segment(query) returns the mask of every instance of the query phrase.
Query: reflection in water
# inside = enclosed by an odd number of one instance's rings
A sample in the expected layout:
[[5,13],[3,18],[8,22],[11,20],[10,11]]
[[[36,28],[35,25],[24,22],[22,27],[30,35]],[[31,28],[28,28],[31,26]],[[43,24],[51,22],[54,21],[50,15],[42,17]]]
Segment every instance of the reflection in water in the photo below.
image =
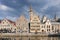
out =
[[0,37],[0,40],[60,40],[60,38],[58,37]]

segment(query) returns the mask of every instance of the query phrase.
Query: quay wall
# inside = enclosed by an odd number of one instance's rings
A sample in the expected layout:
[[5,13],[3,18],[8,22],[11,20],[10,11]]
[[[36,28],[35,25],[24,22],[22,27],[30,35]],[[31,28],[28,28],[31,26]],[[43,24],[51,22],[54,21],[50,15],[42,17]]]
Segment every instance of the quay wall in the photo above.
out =
[[1,34],[0,32],[0,37],[34,37],[36,36],[41,37],[45,37],[50,36],[52,35],[44,34],[25,34],[13,33],[3,33]]

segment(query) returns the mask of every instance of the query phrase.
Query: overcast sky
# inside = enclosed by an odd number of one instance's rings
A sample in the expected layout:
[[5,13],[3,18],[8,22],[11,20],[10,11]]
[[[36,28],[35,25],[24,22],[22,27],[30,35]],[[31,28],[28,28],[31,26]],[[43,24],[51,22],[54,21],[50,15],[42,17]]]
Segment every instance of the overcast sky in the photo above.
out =
[[42,17],[42,15],[45,15],[49,18],[53,18],[56,13],[58,18],[59,17],[60,19],[60,0],[0,0],[0,19],[7,18],[13,20],[17,19],[20,15],[23,15],[21,14],[25,15],[28,20],[29,16],[29,11],[28,13],[29,9],[29,7],[31,4],[33,9],[36,13],[37,14],[41,17]]

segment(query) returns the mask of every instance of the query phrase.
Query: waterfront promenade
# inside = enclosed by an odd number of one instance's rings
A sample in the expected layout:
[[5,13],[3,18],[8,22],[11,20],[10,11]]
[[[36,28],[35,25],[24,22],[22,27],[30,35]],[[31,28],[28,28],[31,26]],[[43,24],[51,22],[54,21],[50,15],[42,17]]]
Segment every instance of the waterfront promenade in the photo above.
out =
[[[30,36],[34,37],[35,36],[42,36],[43,37],[44,35],[45,37],[50,35],[48,34],[39,34],[41,33],[37,34],[27,33],[0,33],[0,37],[16,37],[27,36],[27,37]],[[58,33],[58,35],[59,35],[59,34]]]
[[14,37],[17,36],[15,37],[24,36],[48,36],[48,34],[34,34],[28,33],[30,34],[24,33],[20,34],[22,33],[0,33],[0,37],[4,37],[2,36],[8,37],[12,37],[10,36]]

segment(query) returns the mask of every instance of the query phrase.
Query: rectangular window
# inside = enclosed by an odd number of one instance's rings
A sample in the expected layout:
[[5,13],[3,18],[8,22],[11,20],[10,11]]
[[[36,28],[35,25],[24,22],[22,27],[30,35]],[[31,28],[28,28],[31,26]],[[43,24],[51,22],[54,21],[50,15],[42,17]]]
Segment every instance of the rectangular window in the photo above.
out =
[[47,29],[47,31],[50,31],[50,29]]
[[54,27],[52,25],[52,30],[54,30]]
[[50,32],[50,29],[49,30]]
[[48,29],[47,30],[48,32]]

